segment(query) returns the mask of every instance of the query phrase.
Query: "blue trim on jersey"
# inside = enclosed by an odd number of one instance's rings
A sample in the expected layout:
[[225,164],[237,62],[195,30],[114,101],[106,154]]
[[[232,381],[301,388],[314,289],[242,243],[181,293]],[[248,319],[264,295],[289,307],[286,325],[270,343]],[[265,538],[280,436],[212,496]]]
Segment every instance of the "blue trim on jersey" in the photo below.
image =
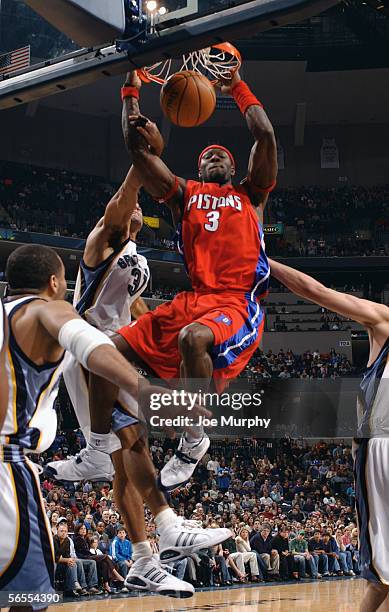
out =
[[119,254],[123,249],[132,239],[129,238],[121,244],[119,248],[115,251],[105,260],[95,267],[90,267],[86,265],[83,259],[80,262],[81,284],[81,296],[75,308],[79,315],[83,316],[88,309],[93,305],[96,291],[107,270],[112,262]]
[[263,229],[258,221],[258,229],[260,244],[260,251],[256,267],[254,284],[252,290],[255,296],[259,297],[267,292],[269,285],[270,271],[270,267],[265,250],[262,247],[263,233]]
[[244,324],[236,333],[223,343],[214,346],[212,350],[213,365],[214,369],[222,369],[227,367],[233,363],[241,354],[257,340],[260,326],[264,318],[264,313],[256,299],[252,299],[252,294],[245,294],[247,302],[247,308],[248,316]]
[[366,467],[369,439],[365,438],[356,441],[360,444],[356,450],[354,466],[356,501],[356,507],[358,519],[360,543],[359,562],[362,577],[370,581],[377,582],[381,581],[373,565],[372,559],[373,559],[372,547],[369,530],[370,513],[368,503],[368,498],[366,476]]
[[363,415],[358,427],[358,437],[370,436],[370,419],[380,381],[386,365],[389,353],[389,339],[388,337],[375,361],[367,368],[360,384],[360,388],[358,398],[363,407]]

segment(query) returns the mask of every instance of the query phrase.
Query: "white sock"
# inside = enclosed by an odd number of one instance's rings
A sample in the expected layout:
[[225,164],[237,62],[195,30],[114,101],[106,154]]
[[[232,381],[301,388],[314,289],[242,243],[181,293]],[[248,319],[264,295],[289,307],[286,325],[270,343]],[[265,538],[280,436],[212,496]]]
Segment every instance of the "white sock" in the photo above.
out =
[[152,552],[150,544],[148,541],[145,541],[133,544],[133,553],[132,558],[135,563],[139,558],[150,557],[152,556]]
[[188,443],[193,443],[198,442],[202,439],[204,434],[204,430],[202,425],[198,426],[194,426],[192,427],[190,432],[185,432],[185,438]]
[[104,434],[94,433],[92,430],[90,434],[89,444],[93,449],[107,453],[111,452],[112,441],[112,437],[111,432]]
[[167,508],[162,511],[155,516],[155,521],[158,531],[160,532],[172,525],[174,525],[177,521],[177,516],[171,508]]

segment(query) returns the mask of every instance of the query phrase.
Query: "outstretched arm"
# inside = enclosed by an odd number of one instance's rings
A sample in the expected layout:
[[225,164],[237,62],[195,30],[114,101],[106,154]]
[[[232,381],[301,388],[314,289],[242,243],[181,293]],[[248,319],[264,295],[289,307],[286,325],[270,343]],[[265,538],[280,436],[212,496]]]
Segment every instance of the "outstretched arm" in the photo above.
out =
[[119,189],[110,200],[105,210],[104,216],[101,222],[102,228],[107,235],[122,231],[127,225],[136,207],[139,189],[141,185],[138,175],[134,167],[132,165],[125,179]]
[[294,293],[319,305],[362,324],[367,327],[373,327],[384,322],[389,322],[389,309],[387,306],[356,297],[348,294],[336,291],[327,287],[310,276],[295,269],[270,259],[271,273],[274,277]]
[[122,125],[124,140],[142,184],[148,193],[155,199],[168,204],[174,214],[173,208],[179,215],[183,197],[183,191],[185,187],[185,180],[177,178],[157,155],[155,149],[150,143],[148,133],[157,126],[141,115],[139,104],[139,93],[141,86],[141,82],[136,72],[134,71],[127,75],[123,89],[124,93],[122,119]]
[[262,105],[251,92],[246,84],[242,80],[238,71],[233,74],[231,81],[227,84],[222,84],[221,89],[223,93],[232,95],[245,118],[249,129],[255,140],[250,154],[246,184],[254,205],[259,207],[262,215],[270,192],[275,186],[278,168],[277,163],[277,146],[273,127]]

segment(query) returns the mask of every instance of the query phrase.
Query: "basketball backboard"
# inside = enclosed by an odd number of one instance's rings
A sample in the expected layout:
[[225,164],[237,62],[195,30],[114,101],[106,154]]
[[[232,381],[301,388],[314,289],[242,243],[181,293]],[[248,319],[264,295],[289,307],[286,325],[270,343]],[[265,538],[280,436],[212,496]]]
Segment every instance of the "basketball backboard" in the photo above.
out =
[[[143,0],[142,13],[147,15],[146,19],[137,20],[136,14],[128,29],[119,44],[96,48],[85,49],[53,61],[49,61],[18,74],[0,80],[0,109],[15,106],[87,84],[103,78],[123,73],[134,68],[141,68],[162,60],[180,58],[183,54],[205,48],[224,41],[234,41],[314,16],[337,4],[338,0]],[[125,6],[139,8],[136,0],[122,0]],[[60,4],[70,0],[55,0]],[[43,0],[28,0],[41,3]]]

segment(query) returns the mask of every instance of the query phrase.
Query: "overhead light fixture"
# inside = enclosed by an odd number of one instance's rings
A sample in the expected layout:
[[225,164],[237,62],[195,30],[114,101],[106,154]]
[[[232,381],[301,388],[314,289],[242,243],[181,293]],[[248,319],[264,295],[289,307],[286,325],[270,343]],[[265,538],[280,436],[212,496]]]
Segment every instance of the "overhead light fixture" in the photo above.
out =
[[162,16],[164,15],[168,12],[166,7],[165,6],[161,6],[158,11],[159,15]]
[[157,4],[156,0],[148,0],[146,4],[147,11],[148,11],[151,13],[155,12],[155,11],[157,8]]

